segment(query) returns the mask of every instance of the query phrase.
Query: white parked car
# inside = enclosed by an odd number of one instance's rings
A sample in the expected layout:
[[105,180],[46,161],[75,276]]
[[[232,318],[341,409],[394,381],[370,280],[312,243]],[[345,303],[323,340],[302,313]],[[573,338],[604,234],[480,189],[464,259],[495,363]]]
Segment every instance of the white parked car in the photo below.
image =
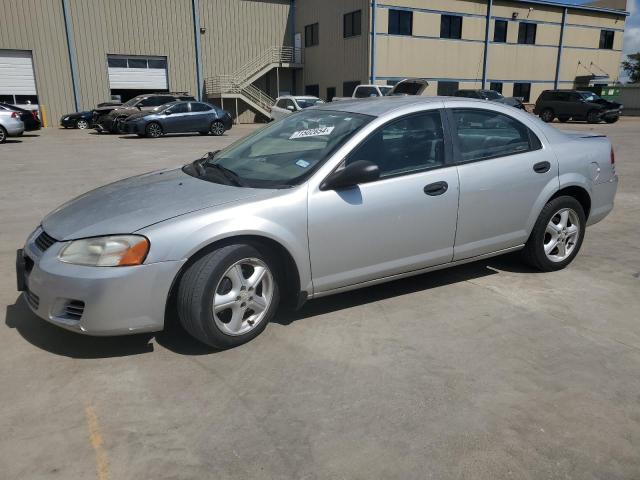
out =
[[313,106],[324,103],[324,101],[314,96],[283,96],[277,98],[275,103],[271,110],[271,120],[278,120],[295,112]]
[[361,98],[381,97],[385,96],[389,94],[393,87],[384,85],[364,84],[366,85],[359,85],[355,88],[351,97],[333,97],[332,101],[337,101]]

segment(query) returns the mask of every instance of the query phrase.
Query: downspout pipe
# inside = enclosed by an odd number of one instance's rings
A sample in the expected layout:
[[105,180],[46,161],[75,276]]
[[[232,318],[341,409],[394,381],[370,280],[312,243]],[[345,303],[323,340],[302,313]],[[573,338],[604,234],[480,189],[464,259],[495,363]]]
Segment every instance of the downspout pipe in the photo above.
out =
[[492,8],[493,0],[487,0],[487,4],[486,23],[485,30],[484,53],[483,58],[482,81],[482,89],[488,88],[486,85],[487,81],[488,61],[490,41],[490,30],[492,14]]
[[564,36],[566,24],[566,20],[568,8],[564,8],[563,11],[562,20],[558,50],[556,69],[554,83],[554,88],[557,89],[559,88],[561,68],[562,57],[564,45]]
[[199,101],[203,101],[203,77],[202,66],[201,43],[200,25],[199,4],[199,0],[192,0],[192,11],[194,31],[195,58],[196,68],[196,73],[197,89],[196,94]]
[[377,0],[372,0],[371,27],[371,62],[370,83],[375,85],[376,79],[376,22]]
[[77,58],[70,11],[69,0],[63,0],[63,13],[65,28],[66,39],[70,63],[73,94],[75,111],[81,111],[80,104],[79,79]]

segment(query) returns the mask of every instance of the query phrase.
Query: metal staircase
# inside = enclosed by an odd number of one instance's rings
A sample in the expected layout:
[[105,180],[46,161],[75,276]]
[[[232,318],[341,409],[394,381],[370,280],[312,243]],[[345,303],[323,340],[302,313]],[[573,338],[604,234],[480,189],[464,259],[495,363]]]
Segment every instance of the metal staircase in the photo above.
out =
[[285,46],[275,46],[267,49],[231,74],[221,74],[206,78],[204,83],[207,97],[226,99],[231,98],[241,99],[255,110],[268,117],[270,113],[270,108],[276,100],[252,83],[274,68],[302,68],[302,49]]

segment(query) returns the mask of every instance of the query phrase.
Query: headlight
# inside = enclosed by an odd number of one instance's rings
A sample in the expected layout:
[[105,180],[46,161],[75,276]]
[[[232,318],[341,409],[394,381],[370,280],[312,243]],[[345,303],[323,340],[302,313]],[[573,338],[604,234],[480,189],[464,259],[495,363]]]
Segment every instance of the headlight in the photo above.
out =
[[63,121],[64,120],[65,121],[69,120],[69,118],[71,117],[68,116],[64,117]]
[[64,247],[58,256],[59,260],[66,263],[89,266],[103,266],[107,267],[141,265],[145,259],[149,249],[149,242],[145,237],[137,235],[113,235],[115,236],[96,237],[72,241]]

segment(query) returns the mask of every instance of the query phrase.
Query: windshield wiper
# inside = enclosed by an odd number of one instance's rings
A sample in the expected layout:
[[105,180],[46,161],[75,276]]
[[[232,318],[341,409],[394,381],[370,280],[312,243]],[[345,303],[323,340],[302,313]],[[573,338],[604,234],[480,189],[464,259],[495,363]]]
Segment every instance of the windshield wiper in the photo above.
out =
[[202,168],[209,168],[214,169],[218,172],[227,180],[232,184],[236,186],[241,187],[246,186],[245,184],[235,172],[222,166],[217,163],[210,164],[200,164]]

